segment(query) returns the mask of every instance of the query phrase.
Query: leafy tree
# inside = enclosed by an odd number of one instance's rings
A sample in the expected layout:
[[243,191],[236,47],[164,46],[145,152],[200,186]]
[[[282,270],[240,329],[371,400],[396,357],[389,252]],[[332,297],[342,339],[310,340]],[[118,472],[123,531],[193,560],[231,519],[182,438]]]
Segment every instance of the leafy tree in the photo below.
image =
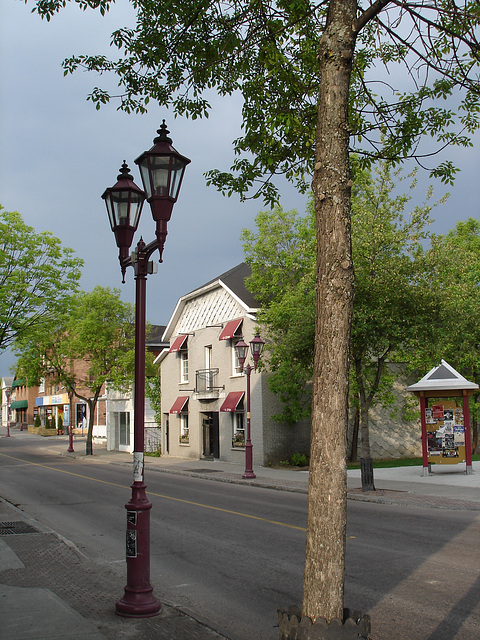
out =
[[294,210],[286,212],[278,205],[270,211],[260,211],[255,219],[256,231],[245,229],[241,232],[246,262],[251,266],[252,274],[246,284],[262,304],[257,318],[267,342],[262,361],[268,364],[270,388],[280,397],[283,409],[276,419],[292,425],[300,419],[310,416],[315,320],[315,257],[316,249],[314,212],[310,203],[307,215],[302,217]]
[[[465,221],[459,221],[453,230],[444,235],[434,235],[423,257],[430,271],[426,292],[435,307],[435,318],[427,327],[427,331],[417,343],[412,366],[421,371],[427,371],[444,359],[453,366],[468,379],[480,385],[480,330],[476,319],[480,316],[480,222],[476,219],[470,218]],[[479,447],[479,419],[480,394],[473,403],[473,452]]]
[[7,212],[0,204],[0,351],[4,350],[27,331],[40,326],[43,321],[56,314],[63,304],[63,299],[77,289],[83,263],[81,259],[74,257],[73,250],[62,247],[60,241],[48,232],[37,233],[33,228],[25,224],[20,214],[16,212]]
[[[317,235],[315,358],[313,380],[311,462],[303,606],[303,614],[311,618],[342,618],[343,607],[346,511],[345,425],[347,420],[348,354],[353,296],[353,271],[350,235],[350,197],[352,184],[349,165],[350,144],[368,162],[379,157],[399,162],[410,154],[423,162],[428,154],[419,144],[422,134],[429,134],[443,146],[450,144],[469,145],[469,135],[478,125],[480,92],[478,88],[479,47],[477,33],[480,17],[477,2],[448,0],[364,0],[327,0],[317,3],[306,0],[240,0],[228,3],[219,0],[133,1],[138,14],[136,27],[116,30],[111,40],[119,50],[119,60],[109,60],[104,56],[76,56],[65,62],[66,74],[80,66],[99,72],[110,71],[119,77],[121,107],[127,111],[144,111],[150,99],[193,118],[209,114],[208,91],[213,89],[225,96],[239,91],[243,98],[243,135],[233,143],[237,156],[231,172],[212,171],[208,179],[226,193],[262,195],[269,201],[276,200],[275,175],[281,173],[305,190],[312,176]],[[49,20],[68,0],[36,0],[36,10]],[[80,7],[107,11],[112,0],[76,0]],[[432,170],[450,182],[456,170],[449,161]],[[98,107],[110,100],[109,92],[96,87],[90,97]],[[447,99],[454,96],[459,106],[455,114]],[[384,82],[377,67],[388,69],[388,82]],[[400,87],[390,85],[396,77]]]
[[[361,434],[361,458],[370,459],[369,410],[376,404],[391,406],[394,400],[392,393],[394,379],[386,366],[387,360],[394,360],[413,336],[418,337],[419,326],[429,326],[435,316],[436,305],[424,283],[427,276],[420,243],[428,237],[431,189],[427,191],[426,203],[408,212],[412,196],[411,191],[416,185],[415,171],[411,176],[410,192],[400,194],[402,178],[399,171],[393,171],[390,163],[380,163],[374,174],[356,166],[352,197],[352,240],[355,275],[355,292],[350,350],[351,370],[351,408],[358,408],[358,418]],[[256,232],[244,230],[242,234],[246,259],[253,269],[248,284],[263,304],[258,319],[262,326],[262,333],[269,338],[266,348],[266,357],[271,375],[269,384],[282,400],[284,409],[280,419],[293,423],[309,414],[311,397],[309,393],[313,374],[315,310],[315,222],[311,203],[307,215],[300,218],[296,211],[285,212],[279,207],[256,215]]]
[[[394,196],[394,191],[401,180],[399,172],[393,172],[389,163],[381,163],[374,174],[361,169],[356,170],[352,196],[352,237],[355,286],[351,343],[353,390],[358,396],[359,422],[361,437],[361,458],[371,459],[369,431],[369,410],[377,403],[387,406],[392,403],[393,376],[388,373],[387,360],[394,360],[422,327],[428,326],[435,317],[431,297],[423,285],[427,276],[421,256],[421,242],[428,238],[429,215],[433,205],[428,204],[433,192],[429,189],[425,204],[408,212],[412,189],[416,186],[415,172],[411,176],[410,192]],[[367,488],[366,479],[362,476],[362,487]]]
[[[161,399],[161,387],[160,366],[154,364],[154,355],[147,350],[146,353],[145,368],[146,372],[145,387],[145,395],[150,402],[151,407],[154,413],[156,423],[159,428],[162,422]],[[147,325],[146,329],[147,339],[150,331],[152,330],[150,325]]]
[[48,376],[89,406],[89,421],[87,434],[86,453],[93,454],[92,439],[96,405],[106,383],[115,389],[126,390],[133,380],[134,356],[134,341],[133,331],[134,317],[132,305],[122,302],[119,290],[97,287],[92,291],[78,293],[65,300],[63,313],[39,332],[33,331],[16,343],[15,347],[19,360],[19,370],[32,383],[39,383],[40,379]]

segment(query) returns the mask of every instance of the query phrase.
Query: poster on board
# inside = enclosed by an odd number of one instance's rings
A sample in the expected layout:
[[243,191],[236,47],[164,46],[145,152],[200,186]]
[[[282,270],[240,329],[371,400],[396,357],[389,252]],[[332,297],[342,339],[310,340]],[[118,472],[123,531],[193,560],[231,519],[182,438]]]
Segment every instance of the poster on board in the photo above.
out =
[[465,461],[465,430],[463,422],[463,408],[457,407],[455,401],[444,400],[442,403],[436,403],[425,409],[425,420],[427,432],[427,450],[429,462],[438,464],[445,463],[451,464]]

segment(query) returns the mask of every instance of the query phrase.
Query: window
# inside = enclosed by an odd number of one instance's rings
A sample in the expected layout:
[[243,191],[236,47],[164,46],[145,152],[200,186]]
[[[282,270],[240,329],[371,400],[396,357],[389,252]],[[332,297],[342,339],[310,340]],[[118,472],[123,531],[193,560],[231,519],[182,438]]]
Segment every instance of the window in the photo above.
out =
[[181,383],[188,382],[188,350],[184,350],[180,351],[180,379]]
[[179,437],[180,444],[189,444],[189,432],[188,413],[179,413],[180,425],[180,439]]
[[241,408],[242,410],[232,413],[233,427],[232,448],[245,448],[245,415],[242,406]]
[[114,419],[115,437],[115,442],[120,445],[129,446],[130,444],[130,412],[113,412]]
[[233,370],[233,375],[241,375],[241,368],[240,364],[235,347],[237,343],[238,342],[242,339],[240,335],[237,339],[231,341],[232,354]]
[[205,347],[205,368],[208,370],[212,368],[212,354],[213,350],[212,349],[212,345],[210,345]]

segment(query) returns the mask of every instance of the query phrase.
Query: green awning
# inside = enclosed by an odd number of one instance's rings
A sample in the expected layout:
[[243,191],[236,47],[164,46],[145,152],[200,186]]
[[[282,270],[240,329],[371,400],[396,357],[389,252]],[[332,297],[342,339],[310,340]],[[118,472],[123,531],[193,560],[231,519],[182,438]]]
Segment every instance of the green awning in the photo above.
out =
[[19,400],[17,401],[12,401],[10,405],[10,409],[15,410],[22,409],[26,409],[28,406],[28,400]]
[[16,388],[21,387],[26,385],[25,380],[21,379],[17,379],[13,381],[12,388]]

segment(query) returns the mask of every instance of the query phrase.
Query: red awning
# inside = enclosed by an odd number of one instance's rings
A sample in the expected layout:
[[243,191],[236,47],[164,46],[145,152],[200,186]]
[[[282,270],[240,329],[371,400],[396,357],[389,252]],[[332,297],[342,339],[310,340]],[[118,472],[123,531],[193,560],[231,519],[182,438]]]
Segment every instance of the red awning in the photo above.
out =
[[243,399],[244,394],[243,390],[239,392],[230,392],[227,396],[225,400],[220,409],[221,412],[235,412],[236,409],[241,400]]
[[181,335],[177,337],[176,337],[171,347],[170,348],[169,353],[176,352],[177,352],[182,348],[188,337],[188,335]]
[[176,399],[170,411],[171,414],[176,414],[181,413],[184,409],[190,397],[186,396],[181,396]]
[[229,321],[223,329],[220,335],[219,340],[225,340],[233,338],[236,332],[243,321],[243,319],[238,319]]

